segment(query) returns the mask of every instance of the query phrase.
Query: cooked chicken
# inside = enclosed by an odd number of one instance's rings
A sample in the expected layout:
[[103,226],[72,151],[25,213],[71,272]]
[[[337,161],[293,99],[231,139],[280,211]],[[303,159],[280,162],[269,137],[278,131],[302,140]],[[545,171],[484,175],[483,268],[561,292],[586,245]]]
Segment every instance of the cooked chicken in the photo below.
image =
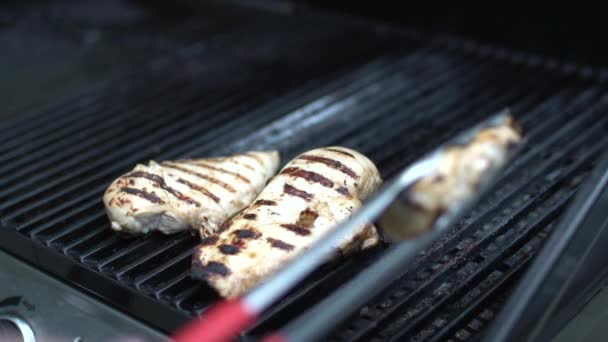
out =
[[104,203],[111,222],[112,229],[131,234],[145,233],[156,230],[167,234],[194,228],[200,232],[201,237],[205,237],[216,231],[220,225],[252,202],[255,197],[260,193],[270,177],[274,175],[278,167],[279,157],[276,151],[269,152],[252,152],[220,158],[196,159],[163,162],[159,164],[153,161],[146,165],[138,165],[129,173],[122,176],[114,181],[107,190],[104,196]]
[[[482,181],[486,179],[489,172],[506,162],[510,149],[517,146],[522,140],[521,128],[517,125],[512,117],[508,116],[495,126],[482,129],[465,144],[447,148],[441,152],[439,167],[420,179],[406,191],[404,205],[400,207],[393,207],[382,219],[381,224],[387,237],[395,240],[399,240],[416,235],[430,228],[439,215],[447,210],[456,203],[460,203],[474,195],[478,190]],[[389,219],[395,222],[407,222],[406,227],[388,223]],[[385,229],[392,226],[399,229]]]
[[[381,183],[378,171],[372,162],[358,152],[340,147],[330,147],[312,150],[297,157],[285,166],[279,175],[274,178],[251,205],[224,225],[219,233],[204,239],[193,255],[193,275],[204,280],[218,291],[222,296],[230,298],[240,295],[257,284],[312,244],[331,228],[348,217],[361,206],[361,202],[377,189]],[[379,237],[373,224],[368,224],[336,247],[336,251],[346,254],[378,244]]]

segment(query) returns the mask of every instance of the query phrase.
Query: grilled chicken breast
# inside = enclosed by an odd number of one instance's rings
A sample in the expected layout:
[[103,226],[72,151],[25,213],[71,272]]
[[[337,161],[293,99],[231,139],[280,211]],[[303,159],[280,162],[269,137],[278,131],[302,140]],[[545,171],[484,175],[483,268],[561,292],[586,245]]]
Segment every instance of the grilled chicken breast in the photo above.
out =
[[270,177],[274,175],[278,167],[279,157],[276,151],[269,152],[251,152],[227,157],[158,162],[151,161],[148,165],[138,165],[130,172],[116,179],[106,191],[103,199],[112,229],[129,234],[145,233],[156,230],[167,234],[194,228],[200,232],[201,237],[205,237],[216,231],[220,225],[252,202],[262,189]]
[[[356,151],[340,147],[329,147],[312,150],[297,157],[285,166],[280,173],[266,187],[252,204],[220,228],[220,232],[204,239],[193,255],[193,276],[204,280],[225,297],[231,298],[240,295],[250,289],[309,246],[336,224],[346,219],[361,206],[361,202],[377,189],[382,182],[378,171],[371,161]],[[379,237],[373,224],[368,224],[336,247],[337,252],[346,254],[378,244]]]
[[398,241],[422,233],[432,226],[436,219],[451,206],[472,197],[479,189],[481,183],[493,169],[506,163],[509,151],[521,143],[522,139],[522,131],[511,116],[507,116],[504,120],[491,127],[484,128],[471,138],[468,143],[447,148],[441,152],[439,166],[431,172],[418,180],[405,193],[405,205],[396,212],[388,212],[381,220],[396,220],[402,217],[398,222],[406,222],[406,227],[393,224],[385,224],[385,221],[381,221],[382,227],[399,227],[399,230],[384,229],[385,237]]

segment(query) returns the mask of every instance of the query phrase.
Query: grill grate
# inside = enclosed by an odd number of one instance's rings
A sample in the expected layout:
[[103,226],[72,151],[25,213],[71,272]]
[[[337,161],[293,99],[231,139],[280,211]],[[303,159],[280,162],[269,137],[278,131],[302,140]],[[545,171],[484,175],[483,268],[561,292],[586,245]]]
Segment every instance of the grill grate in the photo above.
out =
[[[478,315],[487,311],[488,297],[516,277],[520,273],[551,228],[585,174],[591,167],[599,152],[605,148],[607,123],[605,97],[597,103],[589,102],[594,98],[588,93],[583,93],[562,107],[565,116],[577,114],[572,121],[565,121],[555,115],[538,123],[540,117],[522,116],[521,121],[529,130],[529,149],[514,161],[490,198],[467,216],[448,238],[426,254],[417,266],[409,270],[396,286],[372,304],[362,309],[360,314],[350,325],[338,330],[347,333],[335,336],[335,340],[428,340],[444,340],[453,332],[456,339],[465,340],[481,330],[468,328],[462,324],[477,310]],[[580,106],[585,103],[588,109],[581,110]]]
[[[338,329],[331,340],[468,340],[481,332],[552,226],[601,150],[606,148],[608,128],[606,95],[602,84],[559,69],[559,64],[545,66],[542,60],[452,40],[365,29],[358,25],[317,22],[305,16],[247,25],[244,30],[214,36],[210,49],[191,49],[137,74],[47,110],[43,115],[0,128],[10,140],[0,148],[0,246],[168,332],[218,299],[210,289],[189,277],[190,256],[197,240],[186,233],[170,236],[155,234],[136,239],[124,239],[110,231],[101,200],[102,193],[112,180],[138,162],[154,159],[215,155],[250,149],[279,148],[285,161],[302,151],[322,145],[338,144],[358,149],[374,160],[386,178],[448,137],[508,105],[528,132],[529,145],[511,165],[491,195],[403,273],[402,278]],[[324,266],[273,307],[246,336],[255,337],[281,326],[384,254],[384,246],[362,254]],[[288,20],[290,34],[279,33]]]

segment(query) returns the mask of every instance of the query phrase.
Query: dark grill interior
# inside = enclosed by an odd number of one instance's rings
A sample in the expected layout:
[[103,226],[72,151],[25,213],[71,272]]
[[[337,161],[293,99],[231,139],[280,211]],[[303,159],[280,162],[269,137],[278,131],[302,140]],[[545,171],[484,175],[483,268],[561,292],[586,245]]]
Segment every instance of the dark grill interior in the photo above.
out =
[[[385,179],[459,131],[508,105],[528,133],[528,144],[487,199],[408,269],[404,269],[402,278],[336,330],[331,340],[468,340],[478,336],[507,296],[509,289],[543,241],[608,139],[608,120],[605,88],[594,70],[452,38],[396,31],[306,13],[293,18],[275,14],[228,28],[210,26],[193,45],[66,99],[47,109],[1,127],[5,142],[0,148],[0,211],[2,228],[0,246],[165,331],[170,331],[219,298],[208,288],[189,277],[190,253],[198,240],[188,234],[169,236],[154,234],[138,239],[124,239],[111,232],[101,202],[102,193],[113,179],[133,167],[134,163],[190,156],[218,155],[250,149],[280,149],[284,163],[300,152],[319,146],[334,144],[355,148],[375,160]],[[324,266],[279,303],[245,336],[255,338],[286,323],[384,253],[382,248]]]

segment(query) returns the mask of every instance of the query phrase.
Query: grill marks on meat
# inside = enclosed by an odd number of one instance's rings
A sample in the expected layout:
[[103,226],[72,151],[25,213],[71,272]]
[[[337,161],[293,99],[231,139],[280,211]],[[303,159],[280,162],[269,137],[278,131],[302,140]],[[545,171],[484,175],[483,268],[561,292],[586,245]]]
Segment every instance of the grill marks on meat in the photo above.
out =
[[231,171],[218,167],[212,166],[207,163],[192,161],[189,163],[191,163],[197,166],[215,171],[231,175],[232,176],[245,183],[249,184],[251,183],[249,179],[236,172]]
[[304,170],[300,168],[294,167],[290,167],[284,169],[280,174],[290,175],[294,177],[299,177],[307,180],[314,183],[318,183],[326,187],[333,187],[333,182],[327,178],[315,172]]
[[[219,158],[201,159],[193,159],[181,161],[166,161],[160,164],[152,161],[147,165],[138,165],[130,172],[116,179],[109,187],[104,195],[104,202],[113,229],[124,233],[137,234],[157,230],[167,234],[194,228],[198,230],[203,238],[219,230],[220,226],[253,201],[276,171],[278,166],[278,152],[251,152],[251,153]],[[243,167],[248,163],[256,166]],[[255,165],[250,159],[256,160]]]
[[281,224],[280,226],[298,235],[303,236],[310,235],[311,231],[307,228],[294,224]]
[[187,186],[191,189],[195,190],[206,196],[218,204],[220,199],[203,186],[197,185],[186,180],[182,178],[178,178],[177,181],[178,182]]
[[135,195],[148,201],[152,203],[159,204],[163,204],[165,203],[162,199],[155,195],[156,194],[146,192],[146,191],[133,188],[126,187],[122,187],[120,191],[130,194]]
[[231,273],[230,269],[224,264],[219,262],[212,262],[205,264],[207,265],[203,265],[199,262],[195,261],[193,263],[193,275],[198,278],[206,279],[210,278],[214,276],[220,276],[224,277],[230,275]]
[[255,201],[253,205],[260,206],[275,206],[278,204],[275,202],[270,200],[266,200],[263,199]]
[[340,154],[344,156],[348,156],[352,158],[354,158],[356,157],[352,154],[346,151],[338,149],[339,148],[325,148],[325,150],[334,152]]
[[350,194],[347,188],[345,187],[340,187],[335,190],[342,195],[349,197],[350,195]]
[[162,165],[188,174],[210,182],[219,185],[228,191],[235,193],[236,192],[235,188],[228,184],[216,178],[193,170],[183,166],[177,164],[172,162],[163,162]]
[[264,162],[258,155],[250,153],[247,153],[243,155],[255,161],[257,164],[262,165],[264,164]]
[[353,170],[345,165],[341,162],[334,159],[313,155],[303,155],[298,158],[309,161],[316,162],[324,164],[345,174],[354,179],[358,179],[360,177]]
[[214,236],[211,236],[201,239],[201,245],[205,245],[205,246],[209,245],[213,245],[217,243],[219,239],[220,238],[216,235],[212,235]]
[[280,249],[286,251],[291,251],[296,247],[293,245],[285,242],[279,239],[275,239],[270,237],[266,239],[270,244],[272,247]]
[[260,234],[251,229],[240,229],[234,231],[234,236],[240,239],[242,239],[257,238],[259,235]]
[[295,187],[288,184],[285,184],[283,188],[283,193],[293,196],[302,198],[306,201],[310,201],[314,196],[314,195],[305,191],[298,189]]
[[249,170],[254,171],[256,169],[247,163],[236,161],[231,161],[235,164],[243,167]]
[[217,247],[219,249],[221,253],[228,255],[232,255],[236,254],[240,252],[240,248],[237,246],[229,244],[223,244]]
[[[201,244],[197,250],[193,276],[197,276],[196,268],[213,263],[222,263],[232,272],[224,276],[200,277],[225,297],[232,298],[242,294],[256,285],[311,245],[337,224],[345,220],[361,206],[361,202],[379,187],[381,180],[377,170],[371,161],[356,151],[338,147],[310,151],[296,158],[286,165],[282,172],[273,178],[250,206],[225,225],[225,229],[216,235],[220,238],[211,245]],[[336,246],[336,255],[351,253],[378,244],[379,237],[373,225],[365,226]],[[226,245],[239,248],[227,250]]]
[[159,186],[164,190],[171,194],[176,198],[180,200],[195,206],[200,207],[200,203],[184,195],[178,191],[166,185],[166,184],[163,178],[155,174],[150,173],[142,171],[136,171],[126,175],[125,177],[130,178],[139,178],[137,177],[145,178],[150,180]]
[[[316,172],[309,171],[296,167],[290,167],[285,169],[280,173],[285,175],[289,175],[293,177],[298,177],[306,180],[312,183],[317,183],[325,187],[331,188],[334,187],[334,183],[332,181]],[[336,188],[336,191],[341,194],[347,197],[351,195],[346,187],[341,186],[341,187]],[[327,148],[327,150],[346,155],[353,157],[352,154],[340,150]]]

